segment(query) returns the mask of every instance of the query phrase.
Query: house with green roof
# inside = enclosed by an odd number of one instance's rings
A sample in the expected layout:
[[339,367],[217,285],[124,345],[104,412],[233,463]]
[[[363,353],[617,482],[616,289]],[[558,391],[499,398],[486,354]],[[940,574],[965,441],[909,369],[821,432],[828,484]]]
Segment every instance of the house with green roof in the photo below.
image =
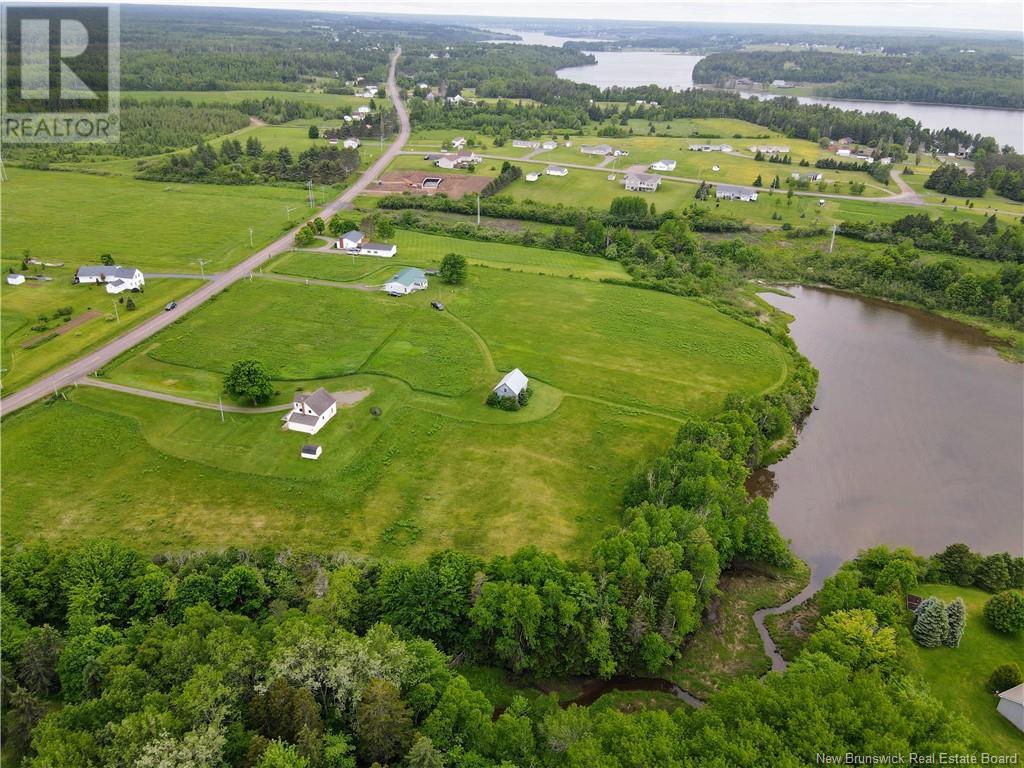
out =
[[392,296],[399,296],[409,294],[417,291],[426,289],[428,286],[428,280],[424,271],[417,268],[408,267],[403,269],[388,281],[384,285],[384,290]]

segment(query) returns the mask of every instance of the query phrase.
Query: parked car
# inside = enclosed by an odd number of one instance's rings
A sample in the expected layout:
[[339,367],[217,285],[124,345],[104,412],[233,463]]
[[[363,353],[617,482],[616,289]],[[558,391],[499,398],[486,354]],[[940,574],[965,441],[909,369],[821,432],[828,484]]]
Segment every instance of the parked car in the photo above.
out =
[[172,301],[168,303],[167,303],[164,308],[165,311],[170,311],[176,308],[177,304],[176,301]]
[[435,310],[440,311],[444,311],[445,307],[444,304],[438,301],[431,301],[431,305]]

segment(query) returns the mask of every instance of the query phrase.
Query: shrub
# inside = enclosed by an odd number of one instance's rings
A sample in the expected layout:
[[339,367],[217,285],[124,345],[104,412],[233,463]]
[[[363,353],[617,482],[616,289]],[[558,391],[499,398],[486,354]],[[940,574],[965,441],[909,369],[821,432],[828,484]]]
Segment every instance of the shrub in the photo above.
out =
[[1024,676],[1019,665],[1015,663],[1007,663],[997,667],[987,681],[987,689],[992,693],[999,693],[1014,687],[1024,681]]
[[962,599],[958,597],[947,606],[947,633],[945,644],[950,647],[955,648],[959,647],[965,630],[966,622],[966,608]]
[[992,627],[998,631],[1010,634],[1024,630],[1024,594],[1013,591],[1005,591],[997,594],[987,601],[984,608],[984,616]]
[[460,254],[454,253],[448,253],[442,259],[439,270],[439,276],[442,282],[448,284],[460,284],[466,281],[468,274],[468,264],[466,258]]
[[509,397],[505,398],[500,398],[499,406],[502,410],[509,411],[518,411],[521,407],[517,398]]
[[530,399],[532,395],[532,390],[528,387],[522,391],[518,395],[518,402],[520,406],[524,407],[528,404]]
[[491,391],[486,399],[486,405],[493,407],[498,407],[500,404],[500,399],[496,392]]

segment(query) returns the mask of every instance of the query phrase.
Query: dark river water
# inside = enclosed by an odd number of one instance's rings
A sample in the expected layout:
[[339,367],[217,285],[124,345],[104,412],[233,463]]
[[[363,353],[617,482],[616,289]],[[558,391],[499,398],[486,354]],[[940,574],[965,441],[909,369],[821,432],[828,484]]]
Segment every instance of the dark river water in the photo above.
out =
[[977,330],[919,311],[833,291],[799,286],[787,289],[793,298],[764,293],[765,300],[795,317],[790,330],[801,351],[821,373],[815,406],[800,435],[799,443],[789,457],[752,478],[753,489],[771,497],[771,515],[795,552],[812,567],[812,589],[860,549],[878,544],[912,546],[919,554],[931,554],[954,542],[964,542],[985,553],[1003,551],[1024,554],[1024,366],[1003,361]]

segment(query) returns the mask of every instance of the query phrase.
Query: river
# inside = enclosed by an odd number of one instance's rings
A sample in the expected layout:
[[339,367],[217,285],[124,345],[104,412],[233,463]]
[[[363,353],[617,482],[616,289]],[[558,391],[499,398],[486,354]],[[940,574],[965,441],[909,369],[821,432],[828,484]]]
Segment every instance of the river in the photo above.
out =
[[924,312],[825,289],[792,287],[792,298],[765,293],[766,301],[796,317],[789,330],[800,350],[821,373],[815,406],[790,457],[752,477],[752,489],[771,498],[771,516],[796,553],[812,567],[811,591],[859,550],[875,545],[909,546],[922,554],[931,554],[954,542],[964,542],[983,552],[1024,553],[1024,367],[1001,360],[980,331]]
[[[994,137],[1002,145],[1008,144],[1018,149],[1024,148],[1024,111],[962,106],[893,102],[862,101],[805,97],[797,98],[803,104],[828,104],[842,109],[869,112],[887,111],[920,122],[924,127],[934,130],[950,127]],[[651,84],[678,89],[693,88],[693,67],[704,57],[666,52],[642,51],[602,52],[594,52],[598,64],[560,69],[557,74],[564,78],[605,88],[613,86],[641,86]],[[546,36],[533,33],[530,42],[534,44],[557,44],[543,41]],[[551,38],[561,45],[565,38]],[[756,94],[761,98],[774,98],[766,94]],[[742,93],[748,97],[754,94]]]

